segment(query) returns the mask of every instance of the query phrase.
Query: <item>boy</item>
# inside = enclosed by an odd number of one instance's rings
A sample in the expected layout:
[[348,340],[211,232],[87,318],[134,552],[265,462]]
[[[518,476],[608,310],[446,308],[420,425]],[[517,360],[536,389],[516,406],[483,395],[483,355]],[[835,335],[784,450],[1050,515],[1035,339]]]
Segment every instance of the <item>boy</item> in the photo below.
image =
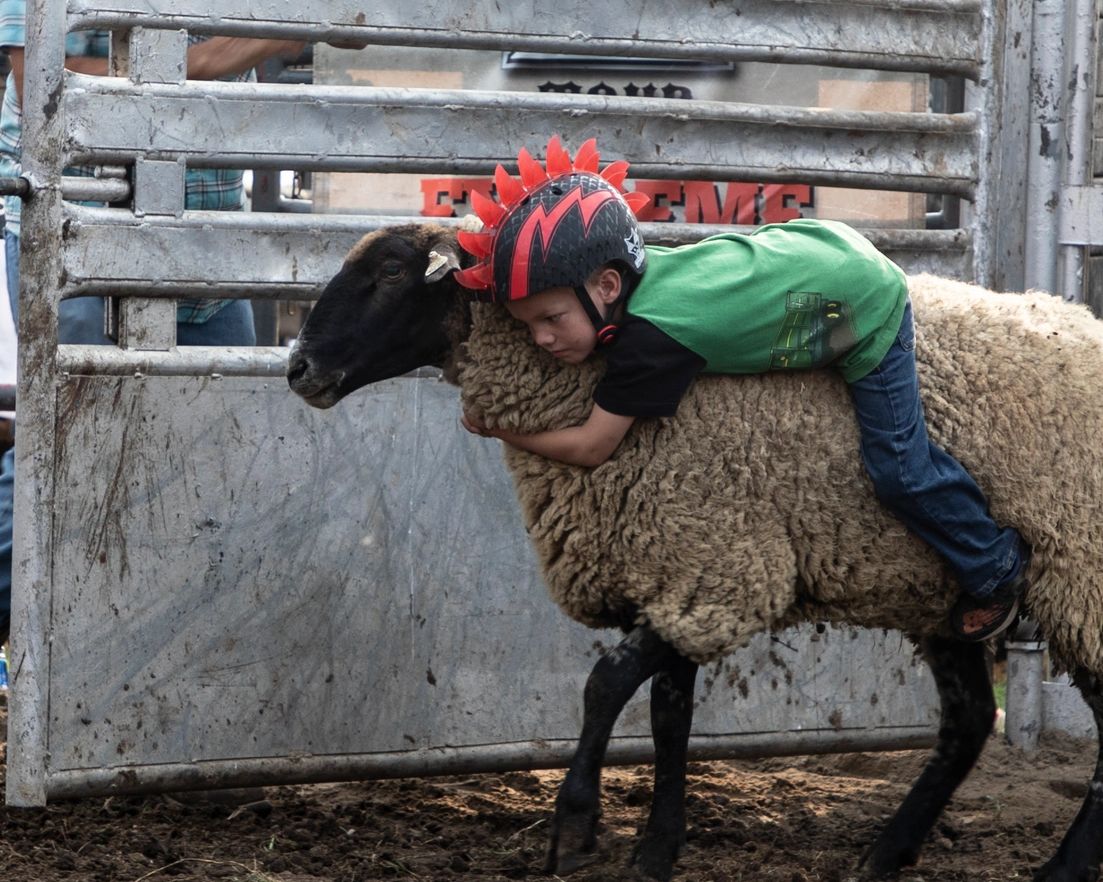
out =
[[477,197],[473,205],[487,227],[480,233],[460,233],[460,245],[484,261],[456,275],[463,286],[486,292],[529,328],[535,343],[570,365],[582,362],[600,346],[606,347],[606,372],[595,391],[592,412],[582,425],[532,434],[487,429],[469,415],[461,420],[467,430],[564,463],[594,467],[608,460],[637,418],[671,416],[697,373],[744,373],[830,366],[839,368],[850,390],[860,428],[862,457],[881,502],[946,559],[963,590],[951,613],[951,627],[961,640],[980,641],[1001,632],[1013,622],[1026,586],[1026,550],[1016,531],[994,524],[983,493],[959,463],[928,440],[915,366],[913,322],[904,273],[862,237],[840,222],[801,220],[761,227],[751,235],[723,234],[680,248],[643,247],[634,211],[647,199],[621,190],[628,164],[619,162],[597,175],[598,156],[593,141],[583,145],[573,162],[554,137],[549,143],[546,171],[522,149],[520,184],[498,167],[496,181],[502,205]]

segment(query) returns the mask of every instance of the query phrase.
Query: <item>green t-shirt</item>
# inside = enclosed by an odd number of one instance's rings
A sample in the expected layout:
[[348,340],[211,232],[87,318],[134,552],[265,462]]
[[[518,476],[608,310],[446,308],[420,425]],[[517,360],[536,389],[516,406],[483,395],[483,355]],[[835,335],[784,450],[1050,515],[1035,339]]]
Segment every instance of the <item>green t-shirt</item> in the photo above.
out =
[[760,373],[768,370],[814,368],[834,364],[849,383],[863,377],[880,363],[899,330],[907,298],[905,273],[864,238],[844,223],[803,219],[761,227],[750,235],[724,234],[676,248],[647,246],[647,269],[627,302],[627,312],[648,321],[706,361],[705,371],[713,373]]

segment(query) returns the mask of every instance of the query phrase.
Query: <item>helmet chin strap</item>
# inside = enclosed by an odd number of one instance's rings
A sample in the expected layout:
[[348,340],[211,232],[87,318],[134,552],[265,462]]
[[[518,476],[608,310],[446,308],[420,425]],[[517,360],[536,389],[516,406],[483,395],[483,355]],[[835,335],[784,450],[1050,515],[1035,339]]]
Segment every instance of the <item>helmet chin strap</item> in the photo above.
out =
[[597,342],[599,346],[611,344],[616,336],[618,329],[617,324],[608,320],[601,315],[585,287],[577,286],[573,289],[583,308],[593,325],[597,334]]

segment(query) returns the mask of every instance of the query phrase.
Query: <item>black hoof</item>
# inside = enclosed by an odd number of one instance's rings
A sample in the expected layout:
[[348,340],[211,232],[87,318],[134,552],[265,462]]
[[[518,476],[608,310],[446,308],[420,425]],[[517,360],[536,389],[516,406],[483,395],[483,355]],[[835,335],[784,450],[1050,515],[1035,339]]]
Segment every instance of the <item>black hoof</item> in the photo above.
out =
[[673,874],[673,869],[680,850],[680,837],[676,836],[645,835],[635,848],[630,863],[641,877],[658,882],[669,882]]
[[545,867],[546,873],[562,877],[568,876],[596,862],[598,858],[596,853],[581,854],[575,853],[571,854],[559,854],[555,859],[554,865]]
[[867,880],[882,880],[895,878],[903,868],[915,866],[918,856],[915,852],[892,847],[886,847],[878,841],[864,854],[858,864],[859,878]]
[[1033,882],[1097,882],[1100,877],[1099,867],[1079,868],[1070,868],[1051,860],[1034,872],[1033,877]]
[[566,876],[592,863],[597,859],[596,851],[598,815],[585,814],[563,818],[557,817],[553,823],[544,869],[545,873]]

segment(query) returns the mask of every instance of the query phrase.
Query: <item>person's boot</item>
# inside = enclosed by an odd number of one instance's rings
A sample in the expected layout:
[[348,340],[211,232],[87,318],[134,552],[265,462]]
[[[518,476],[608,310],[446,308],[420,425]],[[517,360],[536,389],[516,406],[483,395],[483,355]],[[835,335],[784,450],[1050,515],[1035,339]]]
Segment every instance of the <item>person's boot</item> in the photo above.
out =
[[999,634],[1012,624],[1019,612],[1020,600],[1028,585],[1026,574],[1027,567],[1025,560],[1018,574],[1008,582],[999,586],[987,597],[977,598],[962,592],[950,613],[950,625],[956,637],[962,641],[979,642]]

